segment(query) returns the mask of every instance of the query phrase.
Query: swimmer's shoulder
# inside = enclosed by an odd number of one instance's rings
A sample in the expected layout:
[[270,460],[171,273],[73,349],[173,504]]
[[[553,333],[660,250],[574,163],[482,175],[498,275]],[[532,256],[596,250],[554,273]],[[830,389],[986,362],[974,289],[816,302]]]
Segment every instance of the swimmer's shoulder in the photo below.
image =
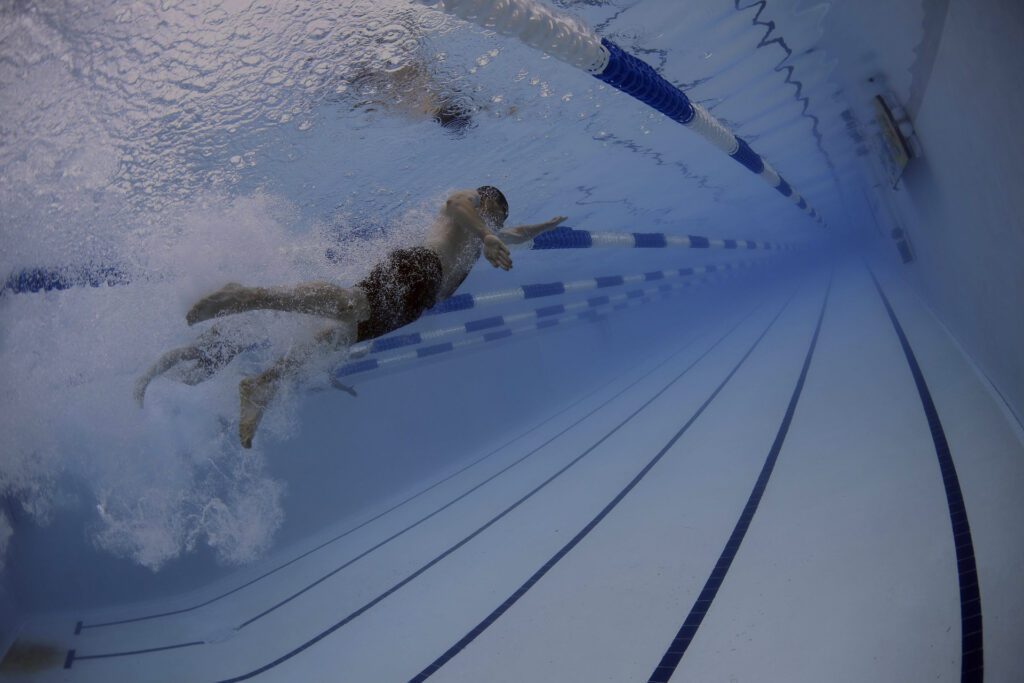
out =
[[445,206],[449,211],[453,210],[456,204],[469,203],[475,209],[479,209],[480,199],[478,192],[474,189],[463,189],[454,192],[448,197]]

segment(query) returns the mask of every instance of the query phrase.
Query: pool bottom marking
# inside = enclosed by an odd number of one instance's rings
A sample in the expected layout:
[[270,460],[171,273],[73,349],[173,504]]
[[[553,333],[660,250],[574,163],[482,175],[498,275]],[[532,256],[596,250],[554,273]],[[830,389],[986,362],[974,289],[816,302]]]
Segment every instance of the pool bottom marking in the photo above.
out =
[[588,394],[542,420],[505,443],[454,472],[352,528],[328,540],[263,574],[239,586],[200,603],[186,608],[101,623],[87,624],[80,620],[76,622],[75,635],[79,635],[83,629],[109,627],[186,613],[205,606],[231,595],[279,571],[370,524],[468,470],[493,456],[524,437],[603,390],[614,381],[613,377]]
[[[713,392],[689,419],[666,444],[640,471],[593,519],[510,596],[466,635],[410,681],[416,683],[426,680],[457,655],[510,608],[551,569],[596,527],[635,487],[662,458],[709,406],[757,347],[792,301],[795,292],[780,309],[755,341]],[[657,398],[722,341],[727,337],[722,337],[713,347],[650,399],[626,420],[630,420]]]
[[[734,332],[756,309],[754,309],[737,323],[685,369],[669,382],[649,400],[595,443],[547,479],[472,533],[446,550],[401,581],[365,605],[311,639],[262,667],[241,675],[220,681],[219,683],[233,683],[254,677],[294,657],[353,620],[406,585],[493,525],[576,464],[610,437],[669,388]],[[780,315],[784,307],[776,316]]]
[[[584,421],[602,408],[609,404],[638,383],[653,373],[692,344],[695,338],[689,341],[658,364],[570,425],[527,453],[434,511],[348,561],[260,613],[235,627],[236,631],[246,627],[296,598],[384,545],[432,518],[532,456]],[[505,336],[514,334],[511,329],[490,334]],[[546,323],[553,325],[558,323],[553,320]],[[542,322],[538,326],[546,324]]]
[[85,655],[77,655],[75,649],[68,650],[64,665],[64,669],[70,669],[75,661],[89,660],[111,658],[152,653],[206,644],[204,641],[193,641],[189,642],[176,644],[165,646],[130,651]]
[[667,683],[675,671],[712,604],[719,590],[755,515],[780,453],[793,418],[809,369],[819,336],[829,297],[831,286],[831,279],[825,293],[817,323],[798,379],[782,422],[758,478],[745,506],[715,566],[682,625],[647,683]]
[[[368,524],[416,497],[424,493],[495,454],[515,441],[529,433],[593,395],[593,393],[539,423],[516,438],[446,478],[432,485],[386,511],[335,538],[330,540],[276,568],[228,592],[195,606],[179,610],[93,625],[77,622],[75,631],[76,635],[84,628],[94,628],[104,626],[111,626],[130,623],[159,617],[168,616],[185,612],[204,606],[238,591],[282,569],[304,557]],[[694,337],[632,382],[578,420],[542,444],[503,469],[498,474],[506,471],[553,441],[616,399],[645,378],[656,372],[675,357],[687,349],[698,337]],[[105,653],[93,655],[77,655],[74,649],[69,650],[65,662],[65,668],[70,668],[75,661],[119,657],[143,654],[206,644],[204,641],[188,642],[159,647],[120,652]],[[403,582],[361,609],[358,613],[350,615],[344,623],[335,625],[332,631],[351,620],[410,581],[438,561],[444,556],[435,559],[428,567],[423,568],[418,572]],[[242,680],[262,672],[291,657],[328,634],[323,633],[313,641],[307,643],[299,648],[260,670],[232,680]],[[726,333],[726,337],[742,324],[746,320],[763,304],[763,302],[745,315]],[[497,476],[494,475],[452,501],[445,505],[443,509],[448,507]],[[267,614],[286,602],[286,600],[236,628],[240,628]],[[406,530],[410,529],[441,510],[438,510],[410,526]],[[724,336],[703,354],[706,355],[725,338]],[[445,556],[455,550],[458,546],[448,550]],[[307,590],[312,586],[308,586],[293,597]],[[602,385],[598,390],[604,389],[610,382]],[[480,528],[473,535],[480,533],[484,528]],[[471,539],[467,538],[462,541],[461,545]],[[530,493],[527,497],[536,492],[540,488]],[[494,523],[496,519],[490,522],[487,526]],[[341,569],[351,563],[351,561],[344,565]],[[335,570],[330,573],[332,575],[339,570]],[[543,483],[542,487],[551,481]],[[561,472],[555,474],[556,478]]]
[[[475,485],[444,505],[378,543],[263,611],[235,627],[236,631],[241,630],[305,593],[371,553],[437,515],[467,497],[493,480],[526,460],[584,421],[596,412],[613,401],[640,381],[654,372],[680,351],[672,354],[657,366],[632,382],[613,396],[546,441],[492,475]],[[492,334],[512,334],[511,329],[506,331]],[[683,347],[687,348],[692,340]]]
[[940,418],[922,372],[907,338],[890,303],[874,273],[868,269],[899,339],[915,382],[929,426],[941,473],[951,520],[958,572],[961,613],[962,645],[961,650],[961,683],[981,683],[984,677],[983,632],[980,592],[972,536],[959,480]]

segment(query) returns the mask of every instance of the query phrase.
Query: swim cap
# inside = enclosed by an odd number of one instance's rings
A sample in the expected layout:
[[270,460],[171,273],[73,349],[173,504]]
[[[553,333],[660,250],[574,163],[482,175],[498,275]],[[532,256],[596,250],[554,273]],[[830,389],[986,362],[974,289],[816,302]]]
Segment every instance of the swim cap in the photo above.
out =
[[508,217],[509,207],[507,200],[501,191],[492,186],[486,185],[477,188],[476,191],[481,199],[489,199],[497,203],[499,207],[504,213],[502,220]]

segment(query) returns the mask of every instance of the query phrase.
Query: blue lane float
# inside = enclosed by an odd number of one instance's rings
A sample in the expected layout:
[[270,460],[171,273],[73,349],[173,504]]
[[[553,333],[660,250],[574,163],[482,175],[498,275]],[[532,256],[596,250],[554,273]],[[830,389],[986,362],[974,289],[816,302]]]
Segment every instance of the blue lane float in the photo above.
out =
[[602,38],[601,43],[609,53],[609,62],[604,71],[592,74],[600,80],[630,95],[697,133],[794,202],[796,206],[818,222],[823,223],[819,214],[778,173],[767,161],[751,148],[747,142],[727,129],[702,106],[689,100],[685,93],[660,76],[650,65],[627,53],[611,41]]
[[[645,291],[635,291],[611,297],[599,297],[583,302],[577,307],[583,310],[552,317],[539,316],[536,311],[518,316],[506,316],[507,322],[500,328],[481,335],[469,335],[469,328],[462,326],[445,330],[445,334],[466,334],[463,339],[433,344],[380,358],[367,358],[342,365],[333,371],[332,376],[334,380],[383,368],[388,368],[474,346],[502,340],[514,336],[561,326],[567,323],[579,321],[597,321],[603,317],[599,308],[607,306],[614,310],[621,310],[646,304],[652,301],[651,297],[659,293],[666,295],[682,287],[664,285]],[[406,335],[408,343],[420,343],[426,340],[418,335]],[[519,319],[535,318],[533,322],[517,325]],[[411,337],[420,337],[417,342],[412,342]]]
[[363,357],[427,343],[450,337],[456,337],[484,331],[490,334],[502,328],[548,320],[557,320],[591,310],[612,306],[634,299],[670,293],[700,284],[685,281],[677,284],[667,284],[628,291],[614,295],[595,296],[575,302],[547,305],[519,313],[491,316],[448,327],[428,331],[397,334],[353,345],[350,349],[349,358],[354,361]]
[[581,230],[562,226],[538,236],[531,241],[518,245],[510,245],[511,249],[549,250],[564,249],[609,248],[680,248],[791,251],[796,248],[791,244],[735,239],[714,238],[692,235],[679,235],[668,233],[645,233],[635,232],[593,231]]
[[[649,233],[581,230],[562,226],[524,243],[510,246],[513,250],[546,250],[600,248],[681,248],[792,251],[796,248],[793,244],[737,239],[726,239],[692,235],[678,235],[667,233]],[[116,265],[92,265],[83,267],[45,268],[27,268],[9,276],[0,289],[0,295],[61,291],[77,286],[89,286],[93,287],[123,285],[131,283],[127,269]],[[337,249],[332,248],[327,250],[327,258],[331,261]]]
[[631,96],[697,133],[794,202],[796,206],[821,224],[822,218],[778,172],[744,140],[736,136],[726,128],[701,105],[691,101],[684,92],[659,75],[654,68],[607,39],[603,39],[577,19],[560,13],[534,0],[416,0],[421,4],[438,8],[506,36],[514,37],[526,44],[585,71],[607,84]]
[[636,274],[603,276],[572,281],[529,284],[511,288],[476,294],[472,293],[457,294],[441,302],[425,312],[424,316],[439,315],[481,307],[518,301],[639,283],[649,281],[742,269],[762,264],[766,259],[748,261],[738,261],[721,264],[662,270]]
[[77,286],[88,286],[93,287],[123,285],[130,281],[126,270],[116,266],[87,266],[85,267],[48,268],[27,268],[9,276],[0,289],[0,296],[7,294],[33,293],[49,291],[61,291]]
[[[407,332],[353,345],[350,349],[350,361],[334,370],[331,377],[337,382],[342,377],[366,372],[395,364],[447,353],[463,347],[501,339],[525,331],[542,330],[571,320],[586,319],[599,314],[599,309],[606,307],[616,310],[647,302],[659,294],[667,296],[686,288],[706,283],[708,278],[696,282],[664,283],[655,286],[608,295],[600,295],[569,303],[545,305],[525,312],[491,316],[448,327],[420,332]],[[601,277],[570,282],[550,283],[482,293],[460,295],[475,303],[456,310],[466,310],[475,306],[525,299],[525,292],[536,292],[538,287],[551,294],[600,288],[600,282],[613,286],[641,281],[648,282],[706,273],[725,273],[768,264],[775,259],[762,259],[714,266],[657,271],[638,275]],[[367,356],[425,344],[429,345],[380,358],[367,358]],[[447,338],[464,336],[468,338],[461,341],[439,341]],[[473,337],[469,335],[486,330],[484,335]],[[454,311],[437,311],[442,314]]]

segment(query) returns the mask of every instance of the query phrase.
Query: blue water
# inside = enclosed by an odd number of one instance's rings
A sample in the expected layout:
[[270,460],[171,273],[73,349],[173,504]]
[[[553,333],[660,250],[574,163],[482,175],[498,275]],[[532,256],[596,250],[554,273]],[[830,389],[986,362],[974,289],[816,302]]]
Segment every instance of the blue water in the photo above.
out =
[[[0,366],[3,376],[0,547],[4,587],[22,613],[92,607],[173,594],[229,575],[339,521],[378,508],[472,458],[671,347],[687,329],[718,323],[821,266],[833,248],[857,246],[892,228],[874,196],[864,132],[849,122],[867,118],[836,56],[820,45],[828,6],[800,3],[608,1],[554,3],[650,64],[752,145],[816,208],[828,227],[816,223],[760,180],[686,129],[587,75],[507,38],[406,2],[212,3],[164,1],[156,4],[32,2],[0,7],[0,278],[32,269],[118,269],[128,284],[5,295],[0,302]],[[230,335],[266,342],[203,385],[190,387],[166,377],[153,381],[143,410],[130,396],[135,379],[163,352],[196,337],[183,318],[193,300],[231,280],[254,286],[319,281],[353,284],[388,250],[417,242],[450,191],[484,184],[498,185],[510,200],[512,225],[566,215],[571,227],[594,231],[656,232],[791,243],[803,248],[756,275],[717,278],[702,288],[629,310],[354,379],[358,398],[333,390],[322,374],[286,391],[265,418],[251,452],[236,443],[237,384],[312,332],[316,321],[293,315],[255,312],[230,323]],[[597,250],[514,252],[510,274],[479,262],[459,292],[731,262],[744,255],[718,250]],[[457,123],[444,126],[443,107],[460,112]],[[417,331],[442,324],[424,319]],[[511,304],[493,314],[524,310]]]

